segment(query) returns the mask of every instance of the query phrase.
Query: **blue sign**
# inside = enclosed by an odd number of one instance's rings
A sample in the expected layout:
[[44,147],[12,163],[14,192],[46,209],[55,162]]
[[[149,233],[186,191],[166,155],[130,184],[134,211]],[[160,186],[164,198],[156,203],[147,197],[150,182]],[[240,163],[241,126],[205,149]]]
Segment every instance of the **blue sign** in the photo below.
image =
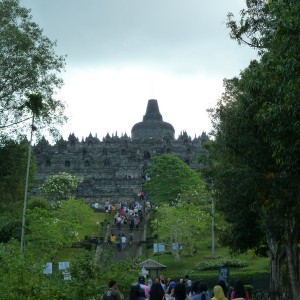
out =
[[230,283],[230,279],[229,268],[223,267],[219,269],[219,280],[224,280],[226,284],[227,287],[229,287]]
[[153,249],[154,253],[161,253],[165,251],[165,245],[161,243],[154,243],[153,245]]
[[52,274],[52,262],[48,262],[50,263],[46,263],[46,265],[45,265],[43,270],[43,274]]
[[59,262],[59,270],[67,270],[65,269],[69,268],[69,262]]

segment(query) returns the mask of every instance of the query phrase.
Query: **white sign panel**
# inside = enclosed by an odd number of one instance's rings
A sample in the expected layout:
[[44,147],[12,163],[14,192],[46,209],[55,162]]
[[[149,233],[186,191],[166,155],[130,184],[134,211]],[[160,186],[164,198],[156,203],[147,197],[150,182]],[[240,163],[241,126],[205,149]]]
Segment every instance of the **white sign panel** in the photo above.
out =
[[71,274],[69,272],[65,271],[63,271],[63,276],[64,280],[71,280]]
[[47,262],[43,270],[43,274],[52,274],[52,264],[50,261],[48,264]]
[[175,251],[179,250],[179,243],[172,243],[172,250]]
[[59,270],[64,270],[68,268],[69,268],[69,262],[59,262]]
[[153,245],[153,249],[154,253],[160,253],[165,251],[165,245],[161,243],[154,243]]

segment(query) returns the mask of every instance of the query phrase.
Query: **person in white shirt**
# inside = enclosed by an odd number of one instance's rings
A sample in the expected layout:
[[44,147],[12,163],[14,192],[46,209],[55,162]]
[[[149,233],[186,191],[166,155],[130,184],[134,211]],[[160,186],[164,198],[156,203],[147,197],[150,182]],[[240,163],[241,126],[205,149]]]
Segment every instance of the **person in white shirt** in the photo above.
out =
[[121,249],[124,250],[126,245],[126,238],[122,233],[121,242]]

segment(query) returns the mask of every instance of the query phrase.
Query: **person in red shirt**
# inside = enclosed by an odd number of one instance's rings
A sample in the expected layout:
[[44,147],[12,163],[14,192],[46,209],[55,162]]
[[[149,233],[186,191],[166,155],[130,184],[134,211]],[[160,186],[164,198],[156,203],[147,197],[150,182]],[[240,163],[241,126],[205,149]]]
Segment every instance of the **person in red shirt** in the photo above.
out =
[[250,300],[249,295],[242,282],[243,281],[236,281],[235,284],[234,288],[231,293],[230,295],[230,299],[233,300],[239,298],[245,299],[246,300]]

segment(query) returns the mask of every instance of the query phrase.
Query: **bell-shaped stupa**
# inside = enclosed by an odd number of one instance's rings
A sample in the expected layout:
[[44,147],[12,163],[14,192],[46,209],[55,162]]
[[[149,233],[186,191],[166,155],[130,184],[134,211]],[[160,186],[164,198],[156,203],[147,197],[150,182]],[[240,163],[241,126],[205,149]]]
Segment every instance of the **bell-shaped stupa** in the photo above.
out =
[[139,139],[141,140],[146,139],[167,138],[174,139],[175,131],[173,127],[170,123],[164,122],[161,114],[160,114],[157,100],[153,99],[150,99],[147,106],[146,113],[143,118],[143,121],[135,124],[132,128],[131,133],[131,137],[134,141],[134,139]]

